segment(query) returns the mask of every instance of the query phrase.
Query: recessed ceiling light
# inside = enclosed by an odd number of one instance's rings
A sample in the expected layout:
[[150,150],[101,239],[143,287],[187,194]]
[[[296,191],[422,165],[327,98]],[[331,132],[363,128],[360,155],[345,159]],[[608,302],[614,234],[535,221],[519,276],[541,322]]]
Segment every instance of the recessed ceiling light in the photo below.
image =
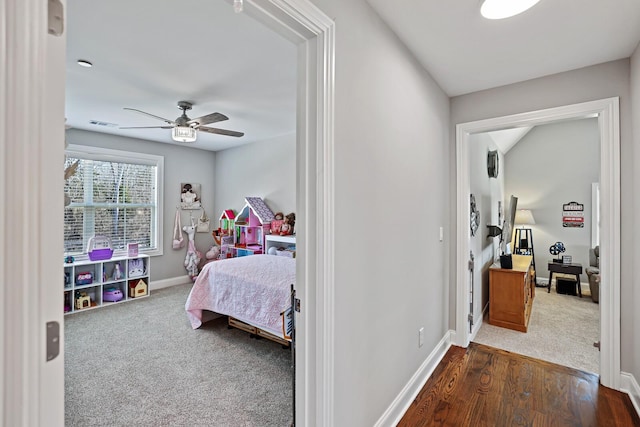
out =
[[484,0],[484,1],[481,7],[481,12],[482,16],[488,19],[502,19],[514,16],[527,10],[539,2],[539,0]]
[[91,68],[94,65],[89,61],[81,59],[79,59],[78,61],[77,59],[77,64],[83,67]]

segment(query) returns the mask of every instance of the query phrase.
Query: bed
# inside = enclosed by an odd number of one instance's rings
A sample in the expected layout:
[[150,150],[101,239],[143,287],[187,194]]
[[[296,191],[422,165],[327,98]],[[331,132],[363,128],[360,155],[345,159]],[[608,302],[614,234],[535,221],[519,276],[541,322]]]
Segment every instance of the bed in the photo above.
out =
[[295,259],[286,257],[261,254],[220,260],[206,264],[198,276],[185,304],[186,313],[193,329],[199,328],[206,320],[207,311],[228,316],[230,325],[284,344],[291,340],[285,332],[286,315],[282,314],[291,307],[291,285],[295,283]]

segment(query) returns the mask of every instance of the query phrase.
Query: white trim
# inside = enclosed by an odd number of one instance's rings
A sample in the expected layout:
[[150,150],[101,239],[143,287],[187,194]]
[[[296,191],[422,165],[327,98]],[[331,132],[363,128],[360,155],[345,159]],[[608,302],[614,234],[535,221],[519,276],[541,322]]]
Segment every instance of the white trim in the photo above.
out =
[[468,198],[470,193],[469,144],[471,134],[521,126],[531,126],[569,119],[598,116],[600,132],[600,181],[601,217],[600,268],[603,280],[600,287],[601,335],[600,370],[600,378],[602,385],[618,390],[620,386],[620,206],[620,145],[619,122],[619,97],[605,99],[460,124],[456,125],[457,215],[456,288],[456,344],[465,347],[469,344],[468,324],[466,318],[467,309],[469,305],[465,283],[469,283],[466,256],[469,252],[469,229],[468,225],[469,209]]
[[296,193],[298,218],[297,226],[297,296],[302,300],[302,312],[296,317],[296,425],[334,425],[334,291],[335,287],[334,256],[335,213],[334,200],[334,89],[335,29],[333,21],[308,0],[248,0],[244,10],[298,45],[298,91],[296,163],[297,173]]
[[474,324],[473,329],[469,337],[469,341],[473,341],[475,338],[480,329],[484,322],[484,318],[489,307],[489,302],[487,302],[483,308],[481,315],[480,317],[479,315],[479,322],[478,319],[474,319]]
[[635,409],[640,417],[640,386],[633,375],[625,372],[621,372],[621,386],[620,390],[628,394],[633,405]]
[[188,284],[192,284],[193,282],[188,275],[183,275],[185,276],[180,276],[166,279],[150,281],[149,284],[149,292],[174,286]]
[[435,369],[444,357],[447,351],[451,346],[451,337],[456,333],[452,330],[447,332],[411,378],[391,404],[374,425],[376,427],[397,425],[433,373]]
[[599,209],[600,205],[599,184],[597,181],[592,184],[592,194],[591,201],[592,205],[591,212],[591,246],[592,248],[596,247],[599,243]]

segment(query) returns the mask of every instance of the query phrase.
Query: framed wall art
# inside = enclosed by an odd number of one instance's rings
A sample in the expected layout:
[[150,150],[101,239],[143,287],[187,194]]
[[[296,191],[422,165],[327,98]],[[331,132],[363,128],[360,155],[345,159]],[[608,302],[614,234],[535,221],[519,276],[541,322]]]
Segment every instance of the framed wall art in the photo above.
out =
[[190,183],[181,183],[180,204],[181,208],[184,209],[194,210],[195,209],[201,209],[201,195],[200,184]]

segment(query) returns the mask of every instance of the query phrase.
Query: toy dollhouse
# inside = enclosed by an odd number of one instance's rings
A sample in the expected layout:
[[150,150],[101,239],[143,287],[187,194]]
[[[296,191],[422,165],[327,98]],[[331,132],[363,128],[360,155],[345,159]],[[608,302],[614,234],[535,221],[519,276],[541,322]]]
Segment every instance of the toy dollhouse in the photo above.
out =
[[261,197],[245,197],[245,205],[236,217],[234,237],[236,256],[243,256],[263,253],[264,237],[265,233],[267,233],[271,223],[274,219],[274,214]]
[[234,256],[234,247],[235,243],[234,238],[235,221],[236,217],[232,209],[226,209],[221,213],[219,220],[219,226],[218,230],[214,231],[213,236],[216,243],[220,248],[220,258],[229,258]]
[[135,298],[147,295],[147,285],[145,281],[141,279],[136,281],[129,281],[129,298]]
[[219,220],[219,227],[218,231],[220,236],[228,235],[232,235],[234,230],[235,220],[235,213],[230,209],[226,209],[221,213]]

